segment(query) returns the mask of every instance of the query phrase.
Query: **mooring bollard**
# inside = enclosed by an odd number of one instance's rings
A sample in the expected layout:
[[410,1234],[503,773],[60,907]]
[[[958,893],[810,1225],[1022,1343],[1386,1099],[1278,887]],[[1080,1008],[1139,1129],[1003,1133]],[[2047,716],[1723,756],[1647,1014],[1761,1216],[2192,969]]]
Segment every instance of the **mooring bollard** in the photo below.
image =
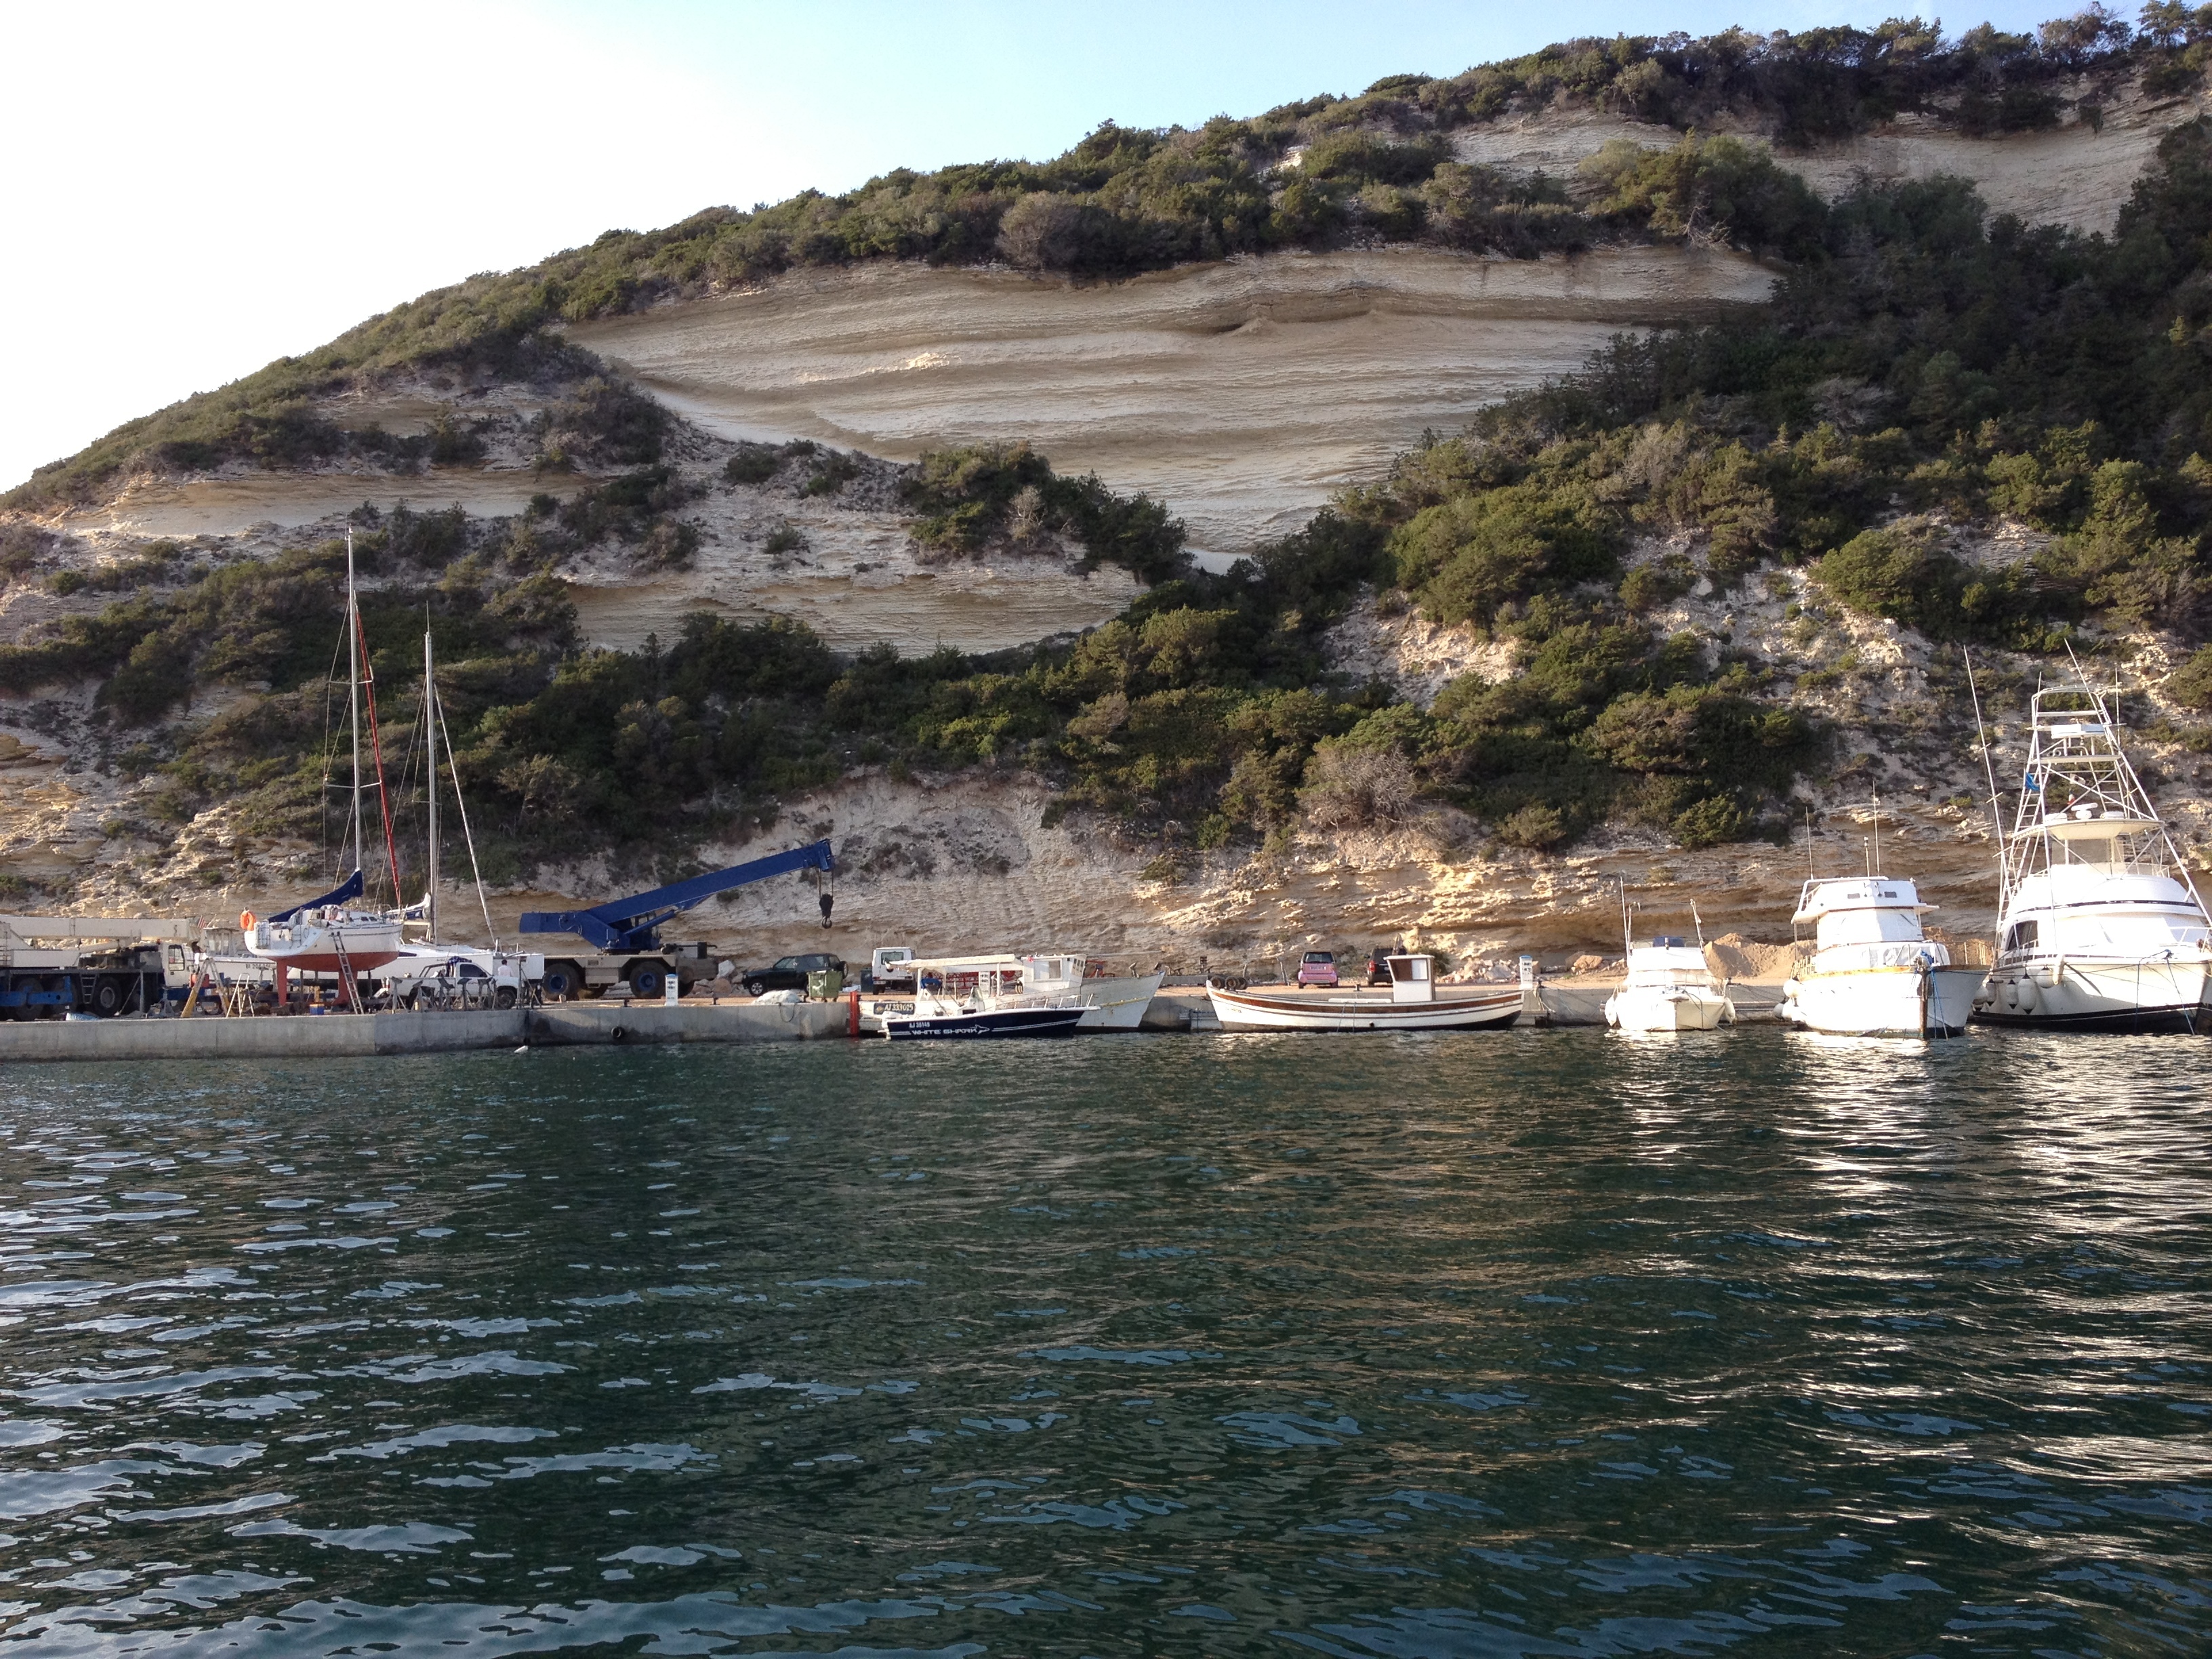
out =
[[856,986],[848,993],[848,1016],[847,1036],[857,1038],[860,1034],[860,991]]

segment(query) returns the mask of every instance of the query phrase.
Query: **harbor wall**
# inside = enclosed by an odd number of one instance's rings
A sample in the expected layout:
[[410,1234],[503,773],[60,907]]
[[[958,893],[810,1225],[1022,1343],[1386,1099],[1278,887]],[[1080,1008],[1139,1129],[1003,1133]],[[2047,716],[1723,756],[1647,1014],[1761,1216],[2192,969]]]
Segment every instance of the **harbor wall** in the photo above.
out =
[[0,1064],[68,1060],[244,1060],[362,1056],[520,1047],[780,1041],[846,1036],[848,1013],[841,1003],[646,1006],[578,1004],[498,1012],[402,1012],[358,1015],[48,1021],[0,1024]]

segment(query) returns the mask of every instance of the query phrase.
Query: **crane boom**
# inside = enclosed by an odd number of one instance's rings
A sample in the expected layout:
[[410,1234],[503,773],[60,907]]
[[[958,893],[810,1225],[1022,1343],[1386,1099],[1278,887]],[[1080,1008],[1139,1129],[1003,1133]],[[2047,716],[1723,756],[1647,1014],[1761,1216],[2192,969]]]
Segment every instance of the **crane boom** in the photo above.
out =
[[720,892],[805,868],[834,873],[831,844],[824,840],[580,911],[523,914],[519,923],[522,933],[570,933],[586,939],[611,953],[659,949],[659,925]]

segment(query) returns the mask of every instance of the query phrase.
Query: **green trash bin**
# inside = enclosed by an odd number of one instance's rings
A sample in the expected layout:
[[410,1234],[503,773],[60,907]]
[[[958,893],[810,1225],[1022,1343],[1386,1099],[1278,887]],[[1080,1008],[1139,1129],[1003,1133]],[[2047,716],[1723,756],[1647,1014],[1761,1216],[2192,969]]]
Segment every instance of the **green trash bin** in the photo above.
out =
[[810,970],[807,979],[807,995],[810,1000],[828,1001],[836,1000],[842,993],[843,986],[843,975],[838,969]]

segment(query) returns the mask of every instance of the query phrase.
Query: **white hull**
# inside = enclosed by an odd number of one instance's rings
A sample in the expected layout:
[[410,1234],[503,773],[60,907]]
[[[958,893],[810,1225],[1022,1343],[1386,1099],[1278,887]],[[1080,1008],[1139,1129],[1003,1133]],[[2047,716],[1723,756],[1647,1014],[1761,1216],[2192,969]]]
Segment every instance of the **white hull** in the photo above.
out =
[[1972,1012],[1978,1023],[2036,1028],[2118,1031],[2212,1031],[2212,1009],[2206,1005],[2212,988],[2212,958],[2195,951],[2176,951],[2166,958],[2112,960],[2072,957],[1999,965],[1989,974],[1988,985]]
[[1914,1038],[1962,1035],[1987,975],[1983,969],[1933,968],[1927,975],[1927,995],[1923,1005],[1921,972],[1917,968],[1893,966],[1826,974],[1805,973],[1788,982],[1778,1015],[1809,1030],[1835,1035]]
[[1615,994],[1606,1004],[1607,1023],[1626,1032],[1640,1033],[1711,1030],[1734,1018],[1734,1006],[1724,995],[1689,987],[1676,986],[1659,988],[1627,988]]
[[340,973],[349,968],[356,975],[365,975],[393,961],[403,953],[402,930],[400,922],[368,916],[321,923],[302,920],[283,922],[260,922],[243,936],[247,952],[290,971],[307,973]]
[[1215,1015],[1224,1030],[1336,1031],[1416,1030],[1510,1026],[1522,1009],[1522,994],[1518,985],[1453,998],[1422,1002],[1395,1002],[1388,993],[1371,996],[1317,996],[1296,993],[1265,994],[1225,992],[1210,984],[1207,988]]
[[1085,1010],[1078,1027],[1079,1031],[1127,1031],[1137,1030],[1143,1016],[1164,981],[1164,974],[1083,981],[1080,996]]

